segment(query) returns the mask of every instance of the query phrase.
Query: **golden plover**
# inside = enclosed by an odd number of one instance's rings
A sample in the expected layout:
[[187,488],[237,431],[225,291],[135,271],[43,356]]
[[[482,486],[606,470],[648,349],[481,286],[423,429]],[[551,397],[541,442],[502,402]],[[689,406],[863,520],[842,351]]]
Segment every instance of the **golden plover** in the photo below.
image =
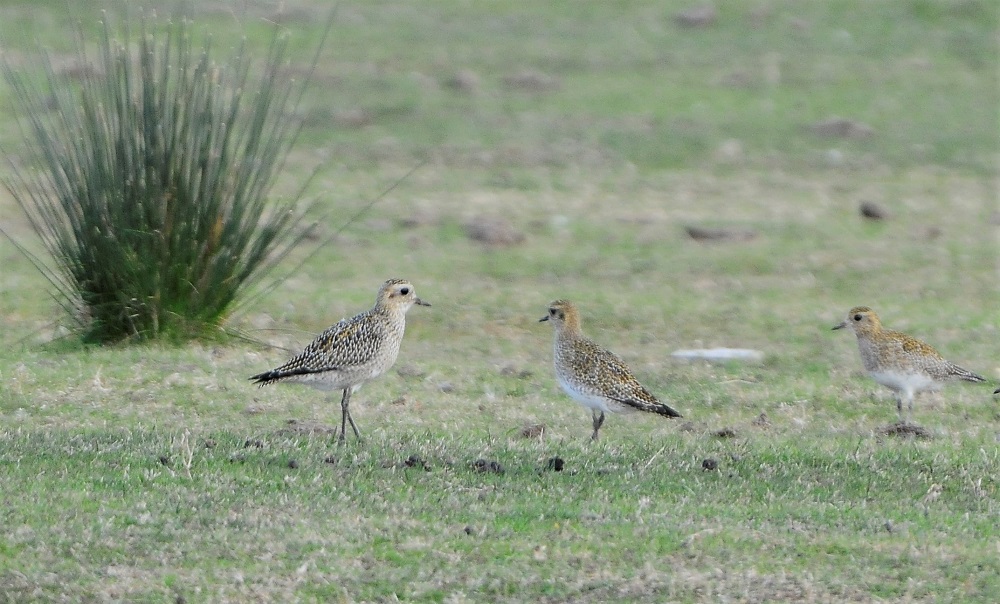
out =
[[579,403],[592,410],[593,428],[592,440],[597,440],[607,412],[621,412],[639,410],[654,413],[668,417],[681,417],[680,413],[662,403],[639,383],[622,360],[583,335],[579,312],[574,304],[566,300],[556,300],[549,305],[548,314],[539,321],[552,321],[554,328],[554,366],[557,379],[563,390]]
[[876,312],[867,306],[857,306],[849,311],[845,320],[832,329],[849,328],[855,333],[864,368],[876,382],[891,389],[895,395],[900,421],[903,422],[903,403],[906,402],[912,419],[914,395],[919,392],[938,389],[944,381],[957,378],[973,382],[986,382],[984,378],[944,359],[934,348],[923,342],[900,332],[883,328]]
[[341,403],[342,417],[339,439],[342,443],[346,437],[346,423],[350,424],[357,438],[360,434],[349,412],[350,395],[363,384],[385,373],[396,361],[405,328],[405,314],[414,305],[431,306],[415,295],[414,287],[407,280],[389,279],[379,289],[374,307],[349,319],[344,319],[323,332],[299,354],[278,368],[248,378],[261,386],[277,382],[303,383],[324,391],[343,391]]

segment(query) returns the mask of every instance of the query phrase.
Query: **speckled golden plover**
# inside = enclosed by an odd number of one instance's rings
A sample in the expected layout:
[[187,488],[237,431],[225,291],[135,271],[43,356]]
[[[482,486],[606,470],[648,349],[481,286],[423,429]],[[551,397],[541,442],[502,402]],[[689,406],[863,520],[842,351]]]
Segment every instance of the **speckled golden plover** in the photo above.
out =
[[574,304],[566,300],[556,300],[549,305],[548,314],[539,321],[550,321],[554,327],[554,365],[557,381],[567,394],[584,406],[592,410],[593,430],[592,439],[597,440],[607,412],[621,412],[639,410],[654,413],[668,417],[681,417],[680,413],[662,403],[636,380],[621,358],[582,335],[580,313]]
[[342,320],[322,333],[299,354],[278,368],[248,378],[261,386],[279,382],[303,383],[324,391],[343,391],[341,403],[342,413],[339,439],[342,443],[346,437],[346,424],[349,423],[358,439],[360,434],[349,411],[350,395],[363,384],[385,373],[396,361],[404,333],[406,312],[414,305],[431,306],[417,297],[413,286],[407,280],[389,279],[379,289],[374,307],[351,318]]
[[878,383],[891,389],[895,395],[900,421],[904,422],[903,403],[906,402],[912,420],[914,397],[916,393],[940,388],[943,382],[952,379],[960,379],[973,382],[986,382],[985,378],[944,359],[936,350],[926,343],[900,332],[883,328],[876,312],[865,305],[851,308],[844,321],[837,325],[833,329],[849,328],[855,333],[864,369]]

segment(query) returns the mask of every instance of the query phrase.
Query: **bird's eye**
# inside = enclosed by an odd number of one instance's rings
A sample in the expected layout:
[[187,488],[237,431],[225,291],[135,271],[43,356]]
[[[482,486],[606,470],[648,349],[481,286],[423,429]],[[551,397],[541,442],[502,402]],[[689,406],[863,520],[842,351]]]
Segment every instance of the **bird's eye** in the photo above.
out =
[[557,313],[556,309],[555,308],[551,308],[550,307],[549,312],[551,316],[555,316]]
[[408,295],[410,291],[410,289],[406,287],[402,288],[401,287],[400,293],[405,296],[406,295]]
[[862,319],[862,315],[860,314],[855,314],[853,318],[856,321],[861,321]]

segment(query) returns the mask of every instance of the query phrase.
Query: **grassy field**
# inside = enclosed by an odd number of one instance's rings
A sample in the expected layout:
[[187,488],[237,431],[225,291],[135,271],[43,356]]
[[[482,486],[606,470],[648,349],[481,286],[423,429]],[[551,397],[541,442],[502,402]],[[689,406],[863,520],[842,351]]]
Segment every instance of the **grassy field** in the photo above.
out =
[[[285,269],[307,260],[284,284],[232,317],[229,326],[261,341],[85,349],[67,338],[44,280],[7,239],[0,243],[0,601],[340,601],[344,602],[855,601],[992,602],[1000,591],[1000,403],[990,394],[1000,380],[997,298],[1000,269],[998,6],[985,0],[718,3],[713,24],[681,26],[674,16],[694,5],[681,2],[434,2],[341,3],[302,116],[307,125],[279,194],[317,166],[315,236]],[[432,308],[413,308],[398,366],[351,398],[364,441],[338,446],[330,432],[340,420],[337,401],[298,386],[253,389],[246,377],[277,365],[329,324],[369,307],[384,278],[408,277]],[[536,322],[557,296],[578,302],[587,334],[621,355],[645,384],[686,417],[609,416],[598,443],[589,442],[590,414],[560,392],[551,371],[551,326]],[[897,414],[890,393],[863,375],[853,335],[829,329],[859,303],[878,309],[886,325],[925,339],[950,359],[991,379],[988,385],[956,384],[917,399],[914,418],[930,438],[886,435]],[[5,59],[29,69],[40,42],[69,74],[75,64],[68,43],[75,19],[92,32],[100,3],[0,2],[0,43]],[[272,21],[290,29],[304,68],[322,32],[325,4],[301,2],[200,3],[195,18],[224,47],[242,35],[266,41]],[[766,352],[763,363],[710,365],[675,360],[674,349],[745,346]],[[0,226],[36,253],[40,249],[12,199],[0,193]],[[0,112],[0,148],[17,162],[22,147],[12,111]],[[750,239],[695,241],[685,230],[691,226],[753,233]],[[515,235],[510,243],[484,243],[469,236],[499,223]],[[351,222],[382,191],[422,161],[422,167]],[[885,208],[885,221],[861,218],[862,201]]]

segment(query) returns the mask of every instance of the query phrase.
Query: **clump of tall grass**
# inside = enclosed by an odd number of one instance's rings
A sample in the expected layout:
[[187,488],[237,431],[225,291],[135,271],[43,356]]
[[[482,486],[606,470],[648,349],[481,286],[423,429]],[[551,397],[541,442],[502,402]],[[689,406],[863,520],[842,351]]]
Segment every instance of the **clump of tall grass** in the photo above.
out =
[[52,258],[55,268],[38,260],[65,309],[81,323],[83,340],[93,342],[199,337],[215,331],[240,297],[301,240],[299,201],[302,191],[279,203],[267,198],[298,133],[299,123],[293,116],[308,78],[292,82],[286,73],[288,35],[276,28],[262,61],[258,63],[245,39],[222,64],[213,59],[212,37],[195,44],[190,21],[182,16],[161,24],[143,16],[138,37],[133,35],[126,16],[122,25],[115,29],[105,19],[94,59],[87,55],[82,34],[76,50],[87,67],[76,81],[60,76],[46,56],[41,81],[5,62],[3,71],[14,93],[23,135],[34,162],[27,169],[12,162],[12,174],[4,180]]

